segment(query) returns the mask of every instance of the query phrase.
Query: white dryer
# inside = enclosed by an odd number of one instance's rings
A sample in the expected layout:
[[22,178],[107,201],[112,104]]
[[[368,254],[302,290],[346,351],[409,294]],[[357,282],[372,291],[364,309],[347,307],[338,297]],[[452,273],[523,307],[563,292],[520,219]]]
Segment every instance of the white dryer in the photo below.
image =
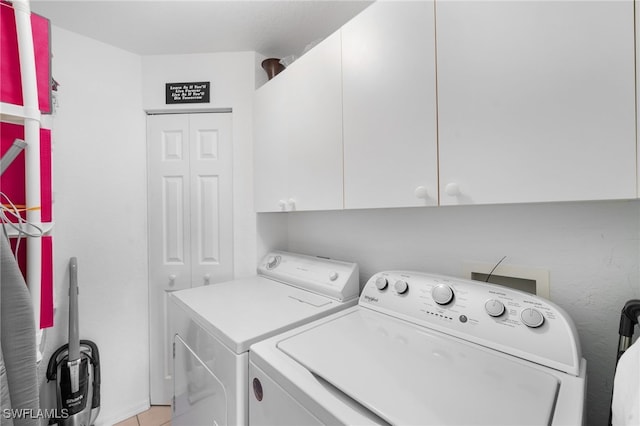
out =
[[250,354],[250,425],[378,424],[385,425],[579,425],[583,422],[586,375],[586,362],[581,356],[577,334],[572,321],[562,309],[546,300],[529,294],[485,283],[413,272],[382,272],[372,277],[363,290],[358,305],[338,313],[253,345]]
[[248,352],[250,345],[268,337],[355,305],[359,290],[358,264],[282,252],[272,252],[258,265],[258,276],[174,292],[169,297],[170,328],[173,341],[173,366],[166,366],[168,373],[173,369],[174,388],[172,426],[240,425],[248,423]]

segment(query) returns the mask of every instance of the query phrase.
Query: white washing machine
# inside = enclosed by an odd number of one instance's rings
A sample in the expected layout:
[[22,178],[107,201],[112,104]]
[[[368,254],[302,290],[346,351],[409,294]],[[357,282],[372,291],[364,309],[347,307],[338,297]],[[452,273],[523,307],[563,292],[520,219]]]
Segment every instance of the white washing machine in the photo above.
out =
[[583,424],[586,383],[586,361],[582,358],[576,330],[571,320],[563,310],[546,300],[529,294],[485,283],[413,272],[382,272],[372,277],[363,290],[357,306],[253,345],[250,352],[250,425],[380,424],[385,425],[577,425]]
[[282,252],[272,252],[258,265],[258,276],[171,293],[169,309],[170,328],[173,339],[173,376],[174,389],[172,426],[229,425],[240,425],[248,423],[248,353],[250,345],[268,337],[355,305],[359,290],[358,264]]

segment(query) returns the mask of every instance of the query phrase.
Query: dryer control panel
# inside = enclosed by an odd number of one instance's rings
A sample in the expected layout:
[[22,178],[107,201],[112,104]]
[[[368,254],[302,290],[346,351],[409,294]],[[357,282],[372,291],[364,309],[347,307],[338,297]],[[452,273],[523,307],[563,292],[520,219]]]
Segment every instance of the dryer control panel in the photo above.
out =
[[359,305],[456,337],[578,376],[580,372],[581,352],[577,333],[573,321],[562,309],[547,300],[534,295],[493,284],[419,272],[399,271],[385,271],[374,275],[367,283],[360,297]]
[[290,285],[341,301],[351,300],[357,297],[359,293],[359,269],[356,263],[345,262],[327,258],[310,256],[280,251],[273,251],[266,255],[258,266],[258,274],[286,284]]

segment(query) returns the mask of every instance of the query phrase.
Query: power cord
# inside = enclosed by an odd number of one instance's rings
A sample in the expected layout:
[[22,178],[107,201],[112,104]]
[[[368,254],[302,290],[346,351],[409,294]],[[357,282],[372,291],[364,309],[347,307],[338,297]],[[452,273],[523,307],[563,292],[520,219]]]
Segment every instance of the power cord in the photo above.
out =
[[485,282],[488,283],[490,278],[499,265],[508,257],[505,255],[499,260],[489,273],[486,278]]
[[[28,208],[18,208],[5,193],[0,192],[0,200],[5,199],[8,204],[0,203],[0,221],[3,225],[3,232],[6,238],[9,238],[6,226],[8,226],[17,232],[17,236],[16,245],[14,249],[14,254],[17,258],[19,248],[21,242],[24,237],[42,237],[44,234],[44,230],[39,226],[29,222],[22,217],[20,213],[31,209]],[[30,228],[35,230],[30,232]]]

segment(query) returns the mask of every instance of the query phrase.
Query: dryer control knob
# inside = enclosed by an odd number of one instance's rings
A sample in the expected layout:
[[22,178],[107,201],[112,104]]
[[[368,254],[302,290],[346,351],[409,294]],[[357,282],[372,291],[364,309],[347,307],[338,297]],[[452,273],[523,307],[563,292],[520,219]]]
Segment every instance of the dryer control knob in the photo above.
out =
[[279,261],[278,257],[274,256],[270,256],[267,260],[267,269],[272,269],[276,267],[278,265]]
[[338,272],[333,271],[333,272],[330,273],[329,278],[330,281],[335,281],[337,280],[339,276]]
[[376,287],[380,290],[383,290],[387,288],[388,282],[386,278],[381,276],[382,277],[378,277],[375,282]]
[[489,299],[485,304],[485,309],[488,315],[492,316],[493,317],[500,317],[505,311],[505,307],[503,303],[498,300],[494,299]]
[[523,323],[527,326],[531,328],[536,328],[541,326],[544,322],[544,317],[541,312],[535,309],[531,308],[525,308],[521,313],[521,319]]
[[395,291],[399,294],[403,294],[407,292],[408,290],[408,284],[406,281],[402,280],[397,280],[394,285]]
[[449,303],[453,300],[454,294],[452,289],[448,285],[440,284],[432,289],[432,296],[435,302],[440,305],[445,305]]

